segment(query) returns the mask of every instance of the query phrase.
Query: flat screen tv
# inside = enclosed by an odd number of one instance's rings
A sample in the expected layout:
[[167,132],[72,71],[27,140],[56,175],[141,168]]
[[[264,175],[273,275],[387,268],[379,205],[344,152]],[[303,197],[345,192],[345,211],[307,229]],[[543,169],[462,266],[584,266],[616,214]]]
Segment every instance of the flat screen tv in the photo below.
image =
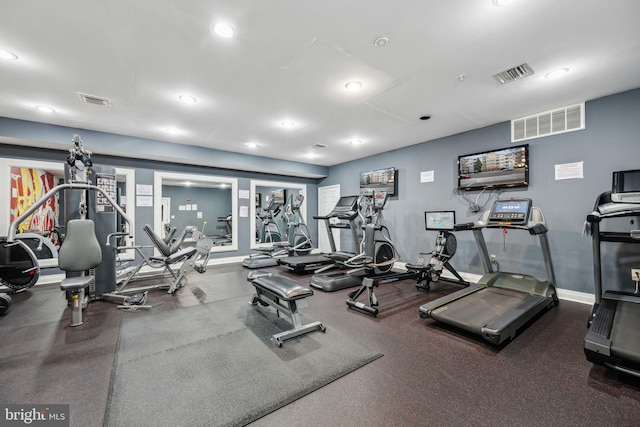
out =
[[285,189],[277,189],[271,191],[271,196],[274,201],[275,204],[284,205],[286,200],[286,193]]
[[476,190],[518,187],[527,187],[529,180],[529,166],[528,145],[523,145],[501,149],[493,150],[458,156],[458,190]]
[[360,194],[368,190],[372,190],[376,192],[386,191],[389,196],[394,195],[397,190],[397,170],[393,167],[368,171],[360,173]]

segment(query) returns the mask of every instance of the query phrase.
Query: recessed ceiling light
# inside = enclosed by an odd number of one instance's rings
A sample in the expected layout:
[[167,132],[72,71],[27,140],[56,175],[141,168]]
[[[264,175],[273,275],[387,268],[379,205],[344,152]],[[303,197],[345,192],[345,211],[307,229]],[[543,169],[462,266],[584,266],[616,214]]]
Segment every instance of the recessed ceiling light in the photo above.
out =
[[492,0],[492,4],[496,7],[501,7],[509,4],[513,1],[511,0]]
[[180,130],[176,128],[165,128],[165,131],[170,134],[175,135],[179,134],[180,132]]
[[354,91],[361,89],[363,85],[362,82],[358,81],[350,81],[345,84],[345,87],[347,90]]
[[291,128],[295,126],[295,123],[292,121],[283,121],[280,123],[282,127],[289,128]]
[[558,78],[563,76],[569,72],[569,68],[559,68],[561,69],[557,69],[550,72],[545,75],[545,78],[552,79]]
[[316,157],[317,157],[315,153],[308,153],[304,156],[307,158],[312,159]]
[[223,38],[231,38],[235,36],[237,34],[234,26],[230,24],[226,23],[218,23],[214,25],[212,29],[214,33]]
[[354,145],[359,145],[363,143],[364,142],[360,139],[351,139],[349,142]]
[[186,95],[181,95],[177,98],[181,101],[185,103],[196,103],[197,101],[197,100],[194,96]]
[[253,142],[250,142],[243,144],[249,148],[257,148],[259,145],[257,143]]
[[374,42],[374,46],[377,47],[384,47],[388,45],[389,43],[389,39],[386,37],[378,37]]
[[12,52],[9,51],[4,49],[0,49],[0,59],[11,60],[17,60],[18,58],[18,56]]
[[37,105],[35,108],[40,111],[43,112],[47,113],[51,113],[55,112],[55,109],[49,106],[41,105]]

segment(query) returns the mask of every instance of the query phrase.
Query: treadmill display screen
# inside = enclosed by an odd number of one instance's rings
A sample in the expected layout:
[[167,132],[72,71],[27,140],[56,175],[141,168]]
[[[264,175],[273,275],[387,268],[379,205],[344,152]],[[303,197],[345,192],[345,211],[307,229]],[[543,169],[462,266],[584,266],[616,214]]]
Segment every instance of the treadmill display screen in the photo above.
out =
[[497,200],[494,204],[489,216],[489,221],[494,222],[517,223],[526,223],[528,220],[531,207],[531,199],[510,199],[508,200]]
[[337,203],[333,211],[340,211],[340,212],[356,210],[357,201],[359,196],[342,196]]
[[425,229],[428,230],[444,231],[445,230],[450,231],[454,230],[455,222],[455,211],[425,211]]

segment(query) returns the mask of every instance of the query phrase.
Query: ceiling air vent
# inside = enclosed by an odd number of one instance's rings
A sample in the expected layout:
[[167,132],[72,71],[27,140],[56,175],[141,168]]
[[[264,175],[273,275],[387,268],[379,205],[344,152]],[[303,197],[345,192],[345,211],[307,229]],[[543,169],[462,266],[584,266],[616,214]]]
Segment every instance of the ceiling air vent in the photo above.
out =
[[86,103],[97,105],[110,107],[111,105],[111,101],[107,98],[102,97],[78,92],[78,94],[81,100]]
[[315,144],[311,147],[315,149],[320,149],[327,148],[327,145],[323,144]]
[[531,116],[515,119],[511,121],[511,141],[515,142],[585,129],[584,110],[584,103],[577,104],[536,114]]
[[499,83],[503,84],[524,78],[535,73],[532,68],[526,63],[520,65],[504,71],[493,76]]

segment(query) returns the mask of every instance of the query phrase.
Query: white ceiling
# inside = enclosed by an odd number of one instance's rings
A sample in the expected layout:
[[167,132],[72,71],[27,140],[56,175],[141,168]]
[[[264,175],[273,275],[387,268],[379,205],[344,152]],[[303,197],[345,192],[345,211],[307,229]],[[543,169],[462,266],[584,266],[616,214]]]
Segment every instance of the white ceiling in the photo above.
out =
[[[390,1],[346,0],[125,0],[23,0],[4,2],[0,16],[0,47],[19,55],[18,61],[0,60],[0,116],[127,135],[328,166],[631,89],[640,87],[640,0],[515,0],[505,7],[494,7],[491,0],[396,0]],[[500,86],[492,75],[526,62],[534,69],[535,75]],[[223,20],[234,24],[238,34],[233,39],[223,39],[210,32],[211,24]],[[107,108],[81,102],[78,92],[109,98],[113,105]],[[545,74],[562,66],[571,69],[566,76],[551,81]],[[354,93],[343,88],[348,80],[360,80],[364,88]],[[177,100],[180,94],[194,95],[199,102],[187,105]],[[383,36],[390,40],[386,47],[374,47],[374,39]],[[40,103],[56,109],[47,115],[33,108]],[[286,119],[296,123],[288,130],[279,124]],[[255,150],[243,145],[249,141],[260,144]],[[181,131],[175,136],[164,131],[171,127]],[[348,142],[355,138],[364,142],[356,147]],[[422,115],[432,115],[431,121],[418,120]],[[310,148],[319,143],[328,148]]]

